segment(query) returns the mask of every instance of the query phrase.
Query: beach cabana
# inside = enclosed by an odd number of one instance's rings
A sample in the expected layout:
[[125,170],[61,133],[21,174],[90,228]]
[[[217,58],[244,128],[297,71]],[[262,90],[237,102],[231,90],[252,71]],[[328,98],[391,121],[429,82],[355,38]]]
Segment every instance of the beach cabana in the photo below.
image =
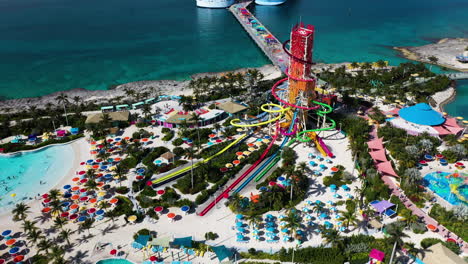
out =
[[176,246],[181,246],[191,248],[192,246],[192,236],[188,236],[190,237],[174,238],[174,239],[171,243],[171,245]]
[[64,130],[57,130],[56,132],[56,136],[59,137],[65,137],[66,135],[66,131]]
[[151,98],[147,99],[143,102],[146,104],[151,104],[155,102],[156,100],[156,98]]
[[386,200],[383,200],[379,202],[370,205],[380,214],[384,214],[388,216],[392,216],[397,213],[395,211],[390,208],[392,208],[396,205]]
[[165,247],[170,247],[170,243],[171,243],[173,239],[169,237],[159,237],[152,239],[153,240],[149,243],[152,245],[155,245]]
[[211,248],[216,255],[218,259],[220,262],[225,259],[233,256],[233,252],[222,245],[223,246],[211,247]]
[[150,236],[148,235],[138,235],[137,237],[132,244],[132,247],[137,248],[141,248],[146,246],[150,238]]
[[146,103],[142,101],[143,102],[139,102],[132,104],[132,108],[134,109],[138,109],[142,107],[142,106]]

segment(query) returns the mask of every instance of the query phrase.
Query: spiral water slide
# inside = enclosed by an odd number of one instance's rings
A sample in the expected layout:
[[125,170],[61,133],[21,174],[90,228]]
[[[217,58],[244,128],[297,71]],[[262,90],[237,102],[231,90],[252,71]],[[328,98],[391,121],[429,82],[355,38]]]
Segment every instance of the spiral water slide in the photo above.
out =
[[210,203],[197,215],[202,216],[203,216],[207,214],[221,199],[230,197],[229,196],[229,192],[235,188],[239,183],[257,167],[263,160],[274,144],[274,143],[278,136],[279,128],[279,122],[277,122],[276,125],[276,132],[267,148],[265,150],[257,161],[248,168],[246,172],[245,172],[239,177],[228,187],[218,196]]
[[151,182],[154,184],[162,183],[170,180],[186,172],[196,168],[202,164],[209,162],[212,159],[220,155],[232,147],[237,144],[246,137],[247,137],[247,134],[244,134],[224,148],[220,151],[204,160],[196,163],[191,166],[189,166],[180,170],[174,172],[162,177],[154,180]]

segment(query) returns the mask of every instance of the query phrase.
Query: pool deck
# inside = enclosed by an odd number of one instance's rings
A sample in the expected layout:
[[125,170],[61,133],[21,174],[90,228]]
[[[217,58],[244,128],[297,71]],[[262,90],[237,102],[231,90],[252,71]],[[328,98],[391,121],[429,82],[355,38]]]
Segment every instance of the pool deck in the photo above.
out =
[[[400,199],[407,209],[411,210],[414,215],[416,215],[427,225],[431,224],[437,227],[437,233],[446,240],[450,238],[454,239],[458,244],[462,244],[461,250],[464,254],[468,254],[468,243],[458,236],[450,231],[415,205],[402,191],[395,183],[391,176],[381,176],[383,182],[389,187],[391,191],[391,195],[394,195]],[[377,129],[375,125],[370,133],[371,138],[378,138],[377,133]]]

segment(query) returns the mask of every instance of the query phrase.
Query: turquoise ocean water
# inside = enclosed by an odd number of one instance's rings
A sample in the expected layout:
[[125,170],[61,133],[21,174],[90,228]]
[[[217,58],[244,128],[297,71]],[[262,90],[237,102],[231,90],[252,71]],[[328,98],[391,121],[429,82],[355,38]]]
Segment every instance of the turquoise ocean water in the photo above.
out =
[[[105,89],[110,85],[140,80],[157,79],[183,79],[194,73],[227,70],[243,67],[254,67],[266,64],[267,60],[248,37],[227,10],[196,9],[194,0],[141,0],[137,2],[128,0],[77,1],[67,0],[0,0],[0,81],[0,96],[15,98],[44,95],[52,92],[74,88]],[[255,14],[282,40],[286,40],[291,26],[299,20],[316,25],[315,60],[327,62],[389,60],[393,65],[403,61],[389,46],[422,45],[436,39],[447,37],[468,37],[468,0],[405,0],[383,1],[359,0],[355,1],[335,0],[326,1],[288,0],[286,4],[278,7],[254,7]],[[458,99],[453,109],[467,109]]]
[[[73,163],[74,155],[72,147],[68,145],[51,146],[37,151],[27,152],[13,156],[9,155],[0,155],[0,166],[1,170],[0,177],[0,196],[3,200],[0,200],[0,212],[11,209],[11,202],[28,201],[30,197],[33,198],[38,194],[42,194],[54,187],[57,182],[69,172]],[[12,197],[11,194],[16,194],[16,197]]]

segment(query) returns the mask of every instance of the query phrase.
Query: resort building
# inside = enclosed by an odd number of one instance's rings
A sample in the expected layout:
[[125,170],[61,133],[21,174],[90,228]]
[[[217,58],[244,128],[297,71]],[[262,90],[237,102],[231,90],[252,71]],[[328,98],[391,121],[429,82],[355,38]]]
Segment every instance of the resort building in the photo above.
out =
[[238,116],[244,113],[248,108],[248,106],[238,103],[230,101],[227,102],[218,104],[217,107],[218,108],[228,113],[230,117],[231,116]]
[[[124,122],[128,122],[130,117],[130,112],[128,111],[122,111],[118,112],[111,112],[107,113],[110,119],[113,126],[118,126],[118,124]],[[95,113],[97,114],[92,114],[88,116],[85,122],[85,124],[96,124],[102,121],[104,113]]]
[[418,135],[426,132],[427,133],[432,136],[445,136],[450,134],[458,135],[465,129],[458,125],[456,118],[446,118],[443,114],[438,112],[433,109],[426,103],[420,103],[413,106],[400,109],[396,108],[387,113],[388,121],[394,126],[406,130],[411,135]]
[[167,163],[168,164],[173,163],[176,156],[174,153],[168,151],[168,152],[165,153],[160,156],[160,160],[161,159],[163,163]]
[[467,264],[464,260],[454,253],[449,249],[439,242],[438,244],[433,245],[426,249],[424,253],[424,255],[420,258],[422,259],[417,259],[415,263],[434,264]]

